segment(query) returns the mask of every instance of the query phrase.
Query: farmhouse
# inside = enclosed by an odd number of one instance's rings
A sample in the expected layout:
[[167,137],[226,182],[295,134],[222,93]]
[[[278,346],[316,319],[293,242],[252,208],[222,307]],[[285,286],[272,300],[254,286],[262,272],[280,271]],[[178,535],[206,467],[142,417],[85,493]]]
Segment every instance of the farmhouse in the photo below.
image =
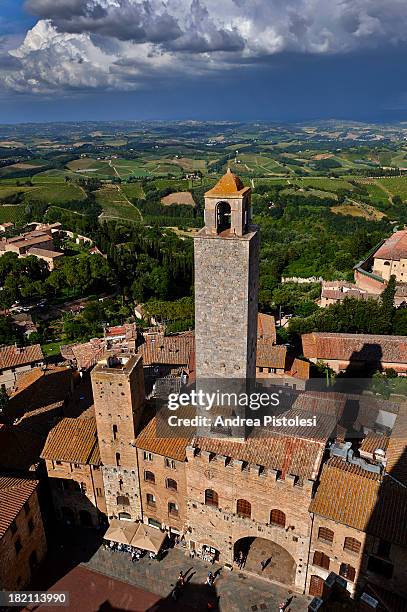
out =
[[407,282],[407,230],[401,230],[396,232],[383,243],[373,255],[373,273],[388,281],[391,275],[395,276],[397,281],[402,282]]
[[14,385],[18,374],[31,369],[37,366],[43,366],[44,358],[40,344],[23,347],[18,347],[15,345],[0,347],[0,386],[4,385],[6,389],[11,389]]
[[45,261],[51,271],[54,268],[56,260],[63,257],[63,253],[54,250],[54,246],[52,236],[52,228],[48,226],[43,230],[35,230],[10,238],[4,238],[0,240],[0,256],[7,252],[14,252],[20,257],[34,256]]

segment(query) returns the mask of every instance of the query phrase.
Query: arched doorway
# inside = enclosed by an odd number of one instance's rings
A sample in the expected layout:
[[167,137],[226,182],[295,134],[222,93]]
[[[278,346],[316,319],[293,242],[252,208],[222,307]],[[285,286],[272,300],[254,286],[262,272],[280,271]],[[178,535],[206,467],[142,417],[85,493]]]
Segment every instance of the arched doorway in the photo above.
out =
[[[294,558],[281,546],[270,540],[263,538],[246,537],[236,541],[234,548],[234,558],[238,559],[241,551],[243,554],[244,564],[242,569],[261,575],[262,577],[289,585],[293,585],[295,581],[296,565]],[[266,566],[262,570],[262,563]]]
[[216,226],[218,234],[228,229],[230,229],[231,225],[231,207],[226,201],[222,201],[217,204],[216,209]]

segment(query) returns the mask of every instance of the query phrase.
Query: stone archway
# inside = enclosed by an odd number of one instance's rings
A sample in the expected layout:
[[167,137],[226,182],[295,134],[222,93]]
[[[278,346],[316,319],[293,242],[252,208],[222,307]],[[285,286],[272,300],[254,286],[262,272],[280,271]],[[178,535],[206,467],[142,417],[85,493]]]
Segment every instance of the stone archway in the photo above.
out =
[[[235,560],[239,555],[242,550],[245,561],[243,569],[260,575],[265,578],[289,585],[294,585],[295,581],[296,567],[296,563],[293,557],[283,547],[272,541],[264,538],[254,537],[246,537],[236,541],[234,548],[234,554]],[[267,565],[262,571],[261,562],[267,560]]]

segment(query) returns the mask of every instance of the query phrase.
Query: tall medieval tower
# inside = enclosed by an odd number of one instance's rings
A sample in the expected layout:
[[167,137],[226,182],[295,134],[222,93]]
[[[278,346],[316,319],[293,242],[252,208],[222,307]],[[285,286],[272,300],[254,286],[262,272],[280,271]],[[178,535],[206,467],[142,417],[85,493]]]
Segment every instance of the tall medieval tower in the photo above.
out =
[[258,290],[259,229],[251,224],[251,189],[244,186],[240,179],[229,170],[213,188],[205,193],[205,225],[194,239],[195,269],[195,324],[196,346],[196,377],[198,382],[204,379],[239,379],[243,382],[254,381],[256,369]]
[[109,518],[119,518],[136,520],[141,518],[140,490],[137,465],[137,450],[135,446],[136,431],[140,421],[144,399],[144,379],[142,357],[138,355],[116,352],[112,352],[95,366],[91,374],[98,437],[106,499],[107,513]]

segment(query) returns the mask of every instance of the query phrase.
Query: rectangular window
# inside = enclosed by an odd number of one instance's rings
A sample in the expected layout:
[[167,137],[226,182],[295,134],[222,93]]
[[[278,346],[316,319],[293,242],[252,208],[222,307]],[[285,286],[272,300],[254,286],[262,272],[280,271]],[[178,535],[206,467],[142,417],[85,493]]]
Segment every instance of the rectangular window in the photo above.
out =
[[153,454],[149,452],[144,451],[144,460],[147,461],[152,462],[153,460]]
[[167,458],[165,460],[165,464],[167,468],[174,469],[176,469],[176,464],[174,460]]
[[155,507],[156,505],[156,501],[154,495],[148,493],[146,496],[147,504],[147,505],[151,507]]
[[97,497],[102,497],[102,492],[101,488],[96,488],[96,493]]

